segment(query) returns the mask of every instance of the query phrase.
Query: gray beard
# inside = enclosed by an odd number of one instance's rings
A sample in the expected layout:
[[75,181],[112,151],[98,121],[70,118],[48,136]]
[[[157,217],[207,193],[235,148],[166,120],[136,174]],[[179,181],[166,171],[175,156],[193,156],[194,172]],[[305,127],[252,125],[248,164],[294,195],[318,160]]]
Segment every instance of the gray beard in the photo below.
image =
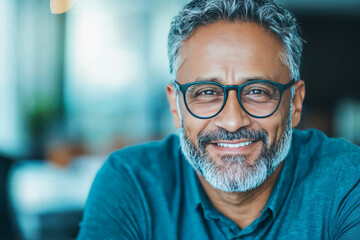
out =
[[[224,192],[245,192],[258,187],[271,175],[288,154],[290,149],[292,138],[291,115],[290,115],[286,124],[286,127],[279,140],[275,140],[268,148],[269,142],[268,133],[264,130],[254,130],[240,129],[235,132],[229,132],[224,129],[220,129],[212,132],[201,132],[198,137],[198,143],[199,149],[197,149],[195,144],[189,139],[183,127],[180,128],[180,143],[183,154],[192,166],[213,187]],[[263,147],[259,157],[255,160],[253,164],[249,163],[244,155],[226,155],[221,157],[221,165],[217,164],[212,157],[211,158],[206,150],[206,146],[212,141],[219,140],[232,140],[241,138],[257,140],[263,142]]]

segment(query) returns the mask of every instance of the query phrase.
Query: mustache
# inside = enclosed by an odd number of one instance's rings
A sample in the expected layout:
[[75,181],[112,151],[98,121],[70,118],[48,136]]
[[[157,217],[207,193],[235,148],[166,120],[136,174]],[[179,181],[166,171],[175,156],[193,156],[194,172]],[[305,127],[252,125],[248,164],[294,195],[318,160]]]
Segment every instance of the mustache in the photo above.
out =
[[243,128],[238,130],[234,132],[230,132],[222,128],[217,129],[219,130],[213,131],[208,131],[200,132],[199,136],[198,137],[198,145],[201,151],[204,152],[207,145],[214,141],[222,141],[220,140],[230,141],[238,139],[251,139],[257,141],[259,140],[264,142],[264,145],[267,146],[268,144],[269,139],[268,134],[265,130],[255,130],[245,129]]

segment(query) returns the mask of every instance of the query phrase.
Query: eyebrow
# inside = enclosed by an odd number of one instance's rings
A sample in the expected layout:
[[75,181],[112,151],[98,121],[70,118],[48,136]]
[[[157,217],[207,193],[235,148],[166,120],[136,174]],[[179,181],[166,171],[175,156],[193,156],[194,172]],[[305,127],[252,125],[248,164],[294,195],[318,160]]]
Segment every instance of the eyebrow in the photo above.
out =
[[[223,80],[216,77],[197,77],[193,82],[200,82],[205,81],[219,83],[224,85],[224,84]],[[246,83],[246,82],[254,80],[264,80],[275,81],[271,78],[269,77],[265,77],[256,76],[252,77],[240,79],[240,84]]]
[[210,78],[204,77],[198,77],[192,82],[200,82],[204,81],[213,82],[219,83],[223,82],[218,78],[214,77],[208,77]]

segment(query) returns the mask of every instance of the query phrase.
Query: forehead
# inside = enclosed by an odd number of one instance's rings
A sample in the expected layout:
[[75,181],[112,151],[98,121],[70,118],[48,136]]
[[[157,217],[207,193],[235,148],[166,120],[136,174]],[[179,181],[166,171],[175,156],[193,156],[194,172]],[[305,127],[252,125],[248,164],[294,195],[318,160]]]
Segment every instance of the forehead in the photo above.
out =
[[180,61],[177,75],[177,79],[183,83],[194,81],[201,78],[216,78],[225,83],[233,83],[237,84],[248,79],[261,78],[281,82],[287,82],[290,75],[288,68],[280,61],[280,55],[283,51],[282,43],[272,34],[258,24],[249,22],[232,23],[230,22],[219,22],[200,27],[194,31],[193,35],[183,42],[183,46],[180,52]]

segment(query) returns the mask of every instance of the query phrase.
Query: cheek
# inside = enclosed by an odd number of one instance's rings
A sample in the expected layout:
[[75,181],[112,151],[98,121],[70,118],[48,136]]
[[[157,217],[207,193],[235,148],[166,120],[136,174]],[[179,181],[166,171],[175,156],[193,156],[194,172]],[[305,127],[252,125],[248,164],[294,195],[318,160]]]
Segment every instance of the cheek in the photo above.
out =
[[190,140],[197,145],[197,143],[198,135],[210,124],[208,123],[212,120],[202,119],[198,119],[194,117],[189,113],[187,111],[185,107],[184,109],[182,109],[183,122],[183,126],[186,133]]
[[288,97],[286,96],[287,97],[283,98],[281,103],[279,107],[275,113],[271,116],[267,118],[261,119],[254,119],[256,123],[255,124],[266,131],[268,133],[269,139],[269,144],[272,144],[278,140],[279,140],[285,129],[289,117],[290,111],[289,113],[290,107],[290,101]]
[[269,139],[271,143],[274,143],[274,141],[279,140],[281,135],[282,135],[286,127],[287,122],[289,118],[290,110],[290,99],[288,96],[284,96],[280,105],[278,109],[268,120],[263,126],[266,124],[266,129],[264,130],[268,129]]

